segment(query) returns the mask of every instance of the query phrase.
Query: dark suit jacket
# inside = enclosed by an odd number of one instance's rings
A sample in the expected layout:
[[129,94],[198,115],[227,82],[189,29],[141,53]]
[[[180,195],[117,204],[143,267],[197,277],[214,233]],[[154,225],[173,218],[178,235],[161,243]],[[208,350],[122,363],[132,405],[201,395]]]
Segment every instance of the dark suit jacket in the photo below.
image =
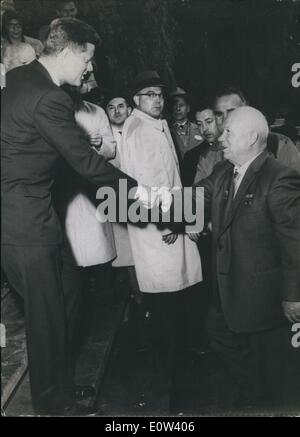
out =
[[[202,143],[186,153],[183,159],[181,169],[181,177],[183,186],[189,186],[193,185],[193,183],[210,175],[215,164],[221,160],[223,160],[223,154],[220,148],[215,146],[211,146],[207,141],[203,141]],[[204,161],[201,167],[200,171],[198,167],[200,163],[201,157]],[[197,175],[197,179],[195,179]]]
[[2,92],[1,143],[2,189],[2,244],[21,245],[38,245],[59,244],[62,239],[61,228],[51,201],[51,190],[59,160],[63,158],[75,170],[98,188],[104,185],[112,186],[117,190],[119,177],[127,178],[128,188],[135,186],[136,182],[109,164],[93,151],[75,122],[73,104],[69,96],[54,84],[46,70],[37,60],[28,65],[17,68],[8,73],[6,87]]
[[183,186],[192,186],[194,182],[196,174],[198,161],[199,163],[200,156],[205,150],[207,147],[207,142],[205,141],[187,152],[182,160],[181,169],[181,178]]
[[230,329],[236,332],[253,332],[270,328],[281,322],[283,318],[281,300],[300,301],[300,178],[296,171],[283,166],[265,151],[255,159],[246,172],[227,218],[224,214],[233,167],[227,160],[216,164],[212,175],[196,184],[205,188],[205,221],[212,220],[213,232],[213,285],[215,293],[218,287],[223,311]]

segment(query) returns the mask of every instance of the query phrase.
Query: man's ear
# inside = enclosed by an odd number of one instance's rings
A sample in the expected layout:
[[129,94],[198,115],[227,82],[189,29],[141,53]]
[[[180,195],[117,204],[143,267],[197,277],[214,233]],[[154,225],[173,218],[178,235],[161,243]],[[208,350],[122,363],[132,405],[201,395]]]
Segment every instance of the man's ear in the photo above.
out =
[[139,96],[135,95],[133,98],[133,100],[136,106],[140,105],[139,104]]
[[127,115],[130,116],[133,110],[134,109],[130,106],[128,106],[127,109]]
[[189,104],[187,104],[187,113],[191,113],[190,112],[191,109]]
[[59,56],[61,56],[61,58],[65,58],[68,54],[70,50],[70,49],[68,46],[64,48],[59,52]]
[[249,143],[250,147],[254,146],[258,141],[259,136],[257,132],[253,130],[252,130],[250,131],[249,131],[248,135],[249,139]]

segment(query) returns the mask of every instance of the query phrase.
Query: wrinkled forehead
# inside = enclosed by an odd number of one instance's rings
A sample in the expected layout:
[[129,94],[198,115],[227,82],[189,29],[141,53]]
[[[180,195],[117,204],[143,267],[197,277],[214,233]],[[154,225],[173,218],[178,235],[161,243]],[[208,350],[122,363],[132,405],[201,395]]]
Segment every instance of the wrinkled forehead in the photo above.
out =
[[245,133],[248,128],[251,120],[251,117],[243,112],[242,112],[237,108],[230,112],[224,123],[224,128],[226,129],[235,130],[233,131],[243,130]]
[[220,97],[216,99],[215,106],[215,110],[220,111],[228,111],[243,106],[243,103],[240,97],[236,94],[228,94],[230,95],[225,95]]
[[198,111],[197,111],[195,115],[195,119],[200,122],[200,121],[202,122],[206,120],[211,118],[215,118],[214,115],[213,111],[210,109],[204,109],[206,110]]

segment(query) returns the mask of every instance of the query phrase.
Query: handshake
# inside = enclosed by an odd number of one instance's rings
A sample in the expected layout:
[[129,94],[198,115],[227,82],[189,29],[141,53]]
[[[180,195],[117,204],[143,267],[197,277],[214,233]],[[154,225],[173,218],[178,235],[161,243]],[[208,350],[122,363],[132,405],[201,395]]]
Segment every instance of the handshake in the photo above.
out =
[[162,188],[154,187],[149,187],[145,185],[140,185],[137,189],[135,195],[135,199],[141,203],[145,208],[150,209],[154,207],[160,207],[163,212],[167,212],[170,209],[173,199],[170,189],[166,187],[160,187]]

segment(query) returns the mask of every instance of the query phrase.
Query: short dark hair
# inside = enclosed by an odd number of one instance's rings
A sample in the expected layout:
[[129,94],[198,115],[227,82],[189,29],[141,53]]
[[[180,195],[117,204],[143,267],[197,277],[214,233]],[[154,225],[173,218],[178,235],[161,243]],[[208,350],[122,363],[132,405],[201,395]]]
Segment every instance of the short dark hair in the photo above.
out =
[[78,4],[77,4],[76,0],[57,0],[56,5],[56,9],[60,10],[66,5],[72,2],[73,4],[74,2],[74,4],[77,9]]
[[59,53],[65,48],[71,45],[74,45],[85,49],[87,43],[98,45],[102,42],[98,34],[93,27],[83,21],[73,18],[65,18],[59,18],[52,21],[50,25],[44,47],[43,55],[50,55]]
[[[4,12],[2,19],[2,34],[4,38],[5,38],[11,43],[8,32],[8,26],[10,21],[13,20],[13,19],[18,21],[22,27],[23,29],[23,20],[21,16],[16,12],[11,10],[8,10]],[[24,43],[24,36],[22,33],[22,40]]]
[[245,105],[248,103],[246,98],[243,92],[238,88],[234,86],[227,86],[222,89],[215,95],[214,102],[215,103],[217,99],[222,97],[234,94],[239,96],[242,101]]
[[106,93],[104,101],[104,107],[106,108],[111,100],[115,99],[116,98],[121,98],[125,101],[127,106],[132,107],[133,105],[128,95],[128,93],[121,92],[119,93],[109,92],[111,93]]
[[196,112],[202,112],[204,110],[208,109],[213,110],[213,105],[211,100],[209,99],[203,99],[205,100],[201,100],[198,104],[194,106],[195,110],[194,109],[194,114],[196,114]]

